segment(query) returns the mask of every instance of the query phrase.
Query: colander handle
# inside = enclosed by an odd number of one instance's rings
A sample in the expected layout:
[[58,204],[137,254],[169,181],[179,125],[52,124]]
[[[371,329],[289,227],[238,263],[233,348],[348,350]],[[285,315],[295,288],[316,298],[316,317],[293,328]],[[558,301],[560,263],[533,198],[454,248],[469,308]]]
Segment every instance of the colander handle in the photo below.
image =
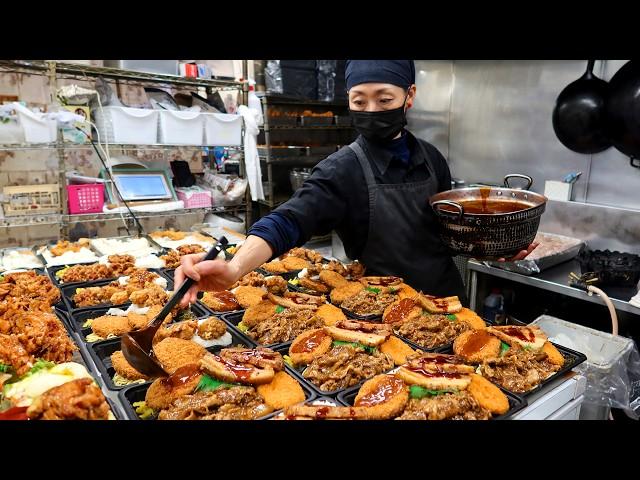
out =
[[514,188],[509,185],[509,179],[512,178],[518,178],[523,179],[528,181],[527,186],[523,189],[525,190],[529,190],[533,183],[533,179],[529,176],[522,174],[509,174],[504,177],[504,186],[507,188]]
[[442,216],[439,206],[442,205],[447,205],[456,208],[458,211],[458,216],[461,220],[464,214],[464,209],[462,205],[456,202],[448,200],[441,200],[432,203],[431,205],[434,211],[437,215]]

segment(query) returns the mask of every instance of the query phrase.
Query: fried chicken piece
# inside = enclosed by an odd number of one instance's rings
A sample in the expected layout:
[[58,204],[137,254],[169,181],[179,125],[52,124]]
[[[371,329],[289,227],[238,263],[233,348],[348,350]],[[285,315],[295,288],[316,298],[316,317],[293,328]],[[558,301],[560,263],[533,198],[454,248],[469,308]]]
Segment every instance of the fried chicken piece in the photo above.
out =
[[69,337],[63,325],[55,314],[40,312],[34,312],[21,314],[15,321],[13,331],[15,335],[27,352],[37,358],[41,358],[48,361],[59,363],[70,361],[74,352],[78,349]]
[[215,317],[210,317],[205,320],[199,323],[197,329],[198,334],[202,339],[207,340],[211,340],[219,338],[223,336],[227,331],[227,327],[225,323],[221,320]]
[[155,335],[152,342],[154,345],[169,337],[187,340],[191,340],[195,334],[198,328],[198,322],[195,320],[190,320],[176,323],[158,330]]
[[178,368],[188,364],[197,363],[207,352],[202,346],[192,341],[178,338],[169,337],[154,345],[153,350],[157,359],[166,371],[170,374],[174,373]]
[[95,334],[104,339],[108,338],[109,335],[120,336],[132,330],[127,317],[110,315],[104,315],[94,319],[91,323],[91,329]]
[[305,400],[305,395],[303,390],[299,383],[293,377],[282,371],[276,373],[273,379],[270,383],[257,386],[257,393],[264,398],[266,404],[275,410],[281,409],[298,403]]
[[347,318],[341,309],[331,304],[325,304],[320,306],[316,312],[316,315],[321,318],[326,326],[333,326],[339,321],[346,320]]
[[35,360],[33,356],[28,353],[16,337],[4,334],[0,334],[0,364],[11,367],[19,377],[26,374],[30,369]]
[[95,264],[85,265],[80,264],[69,267],[64,270],[60,278],[65,283],[80,282],[84,282],[105,279],[114,277],[114,271],[107,265],[96,263]]
[[346,268],[347,270],[347,274],[351,279],[356,280],[364,276],[366,268],[361,262],[355,261],[354,263],[348,264]]
[[392,375],[380,374],[366,381],[359,390],[354,402],[354,407],[361,407],[366,409],[368,419],[372,419],[383,420],[393,418],[401,414],[409,400],[409,387],[401,380]]
[[204,304],[215,312],[224,312],[243,309],[242,307],[238,302],[234,294],[230,291],[222,290],[224,291],[209,292],[205,292],[201,300]]
[[146,393],[145,398],[146,405],[150,408],[157,410],[169,408],[172,404],[177,399],[193,393],[202,378],[202,374],[197,364],[189,364],[182,367],[169,377],[156,379],[149,387]]
[[330,297],[333,304],[340,305],[347,299],[356,295],[365,288],[363,284],[359,282],[349,282],[341,286],[334,288],[331,292]]
[[344,277],[348,276],[348,271],[342,263],[336,260],[331,260],[326,264],[319,264],[323,270],[333,271]]
[[341,274],[331,270],[323,270],[319,273],[320,281],[327,285],[331,288],[336,288],[345,286],[349,284],[349,281],[343,276]]
[[118,276],[129,275],[135,268],[135,257],[126,254],[122,255],[117,254],[108,256],[109,266],[113,272],[114,275]]
[[128,380],[134,381],[137,380],[147,380],[150,378],[145,375],[139,372],[129,364],[121,350],[118,350],[113,353],[110,358],[111,358],[112,365],[118,375]]
[[154,284],[144,289],[134,292],[129,296],[129,300],[133,303],[139,306],[145,306],[164,305],[168,301],[169,297],[168,293],[159,286]]
[[293,256],[289,256],[282,260],[282,264],[286,270],[286,271],[290,271],[301,270],[310,266],[310,264],[307,260],[297,257]]
[[244,286],[240,286],[235,290],[234,294],[238,302],[242,307],[246,309],[250,307],[254,306],[260,303],[268,293],[267,291],[263,289],[258,287]]
[[262,265],[261,268],[271,273],[279,274],[284,273],[285,273],[289,270],[284,266],[283,262],[277,260],[273,260]]
[[264,300],[256,305],[249,307],[245,312],[241,322],[249,328],[253,328],[259,323],[273,317],[276,313],[277,305],[267,300]]
[[301,277],[299,281],[300,286],[315,293],[324,294],[329,292],[330,288],[326,285],[324,283],[312,280],[307,277]]
[[33,420],[109,420],[110,409],[102,392],[92,379],[82,378],[67,382],[59,386],[50,389],[35,399],[33,403],[27,410],[27,416]]
[[125,291],[121,291],[114,293],[109,299],[110,303],[115,304],[113,305],[118,305],[127,303],[129,299],[129,294]]
[[265,278],[265,286],[268,292],[275,295],[282,295],[288,291],[287,281],[283,278],[279,276],[272,276]]
[[[260,287],[265,285],[265,277],[261,274],[257,272],[253,271],[244,276],[230,288],[232,290],[240,286],[245,286]],[[276,278],[282,278],[280,277],[273,277]]]

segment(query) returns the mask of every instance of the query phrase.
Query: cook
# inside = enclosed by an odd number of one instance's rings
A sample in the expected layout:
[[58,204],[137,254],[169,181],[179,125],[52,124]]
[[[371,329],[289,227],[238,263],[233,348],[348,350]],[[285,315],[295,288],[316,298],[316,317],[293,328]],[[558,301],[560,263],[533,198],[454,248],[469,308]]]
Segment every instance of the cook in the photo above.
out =
[[[429,196],[450,189],[451,176],[446,160],[434,146],[406,131],[406,111],[412,107],[416,97],[415,66],[413,60],[351,60],[346,62],[345,76],[353,125],[360,135],[351,145],[344,147],[321,162],[314,168],[309,179],[294,194],[291,199],[257,222],[252,226],[242,247],[229,263],[219,260],[196,263],[204,254],[183,256],[175,275],[177,285],[188,275],[198,282],[181,301],[183,305],[195,302],[198,291],[226,289],[245,274],[294,247],[303,245],[314,235],[323,235],[335,230],[342,241],[348,257],[365,263],[368,275],[398,275],[415,288],[432,295],[465,297],[463,282],[450,253],[439,238],[435,216],[428,203]],[[533,244],[511,260],[522,259],[535,248]]]

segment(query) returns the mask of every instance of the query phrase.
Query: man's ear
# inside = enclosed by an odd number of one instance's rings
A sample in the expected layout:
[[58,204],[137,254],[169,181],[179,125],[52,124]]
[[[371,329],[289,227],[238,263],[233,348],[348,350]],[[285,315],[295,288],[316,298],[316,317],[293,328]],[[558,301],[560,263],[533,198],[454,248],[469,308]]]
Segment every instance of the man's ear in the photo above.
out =
[[412,108],[416,93],[416,86],[414,83],[409,89],[407,99],[407,108],[405,109],[409,110],[411,108]]

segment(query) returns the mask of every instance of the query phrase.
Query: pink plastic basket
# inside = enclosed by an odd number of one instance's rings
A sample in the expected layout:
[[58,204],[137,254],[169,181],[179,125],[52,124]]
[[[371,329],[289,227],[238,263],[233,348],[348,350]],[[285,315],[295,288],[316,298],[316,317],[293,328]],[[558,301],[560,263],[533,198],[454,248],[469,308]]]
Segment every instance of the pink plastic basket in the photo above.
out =
[[176,189],[178,199],[184,201],[184,208],[206,208],[212,206],[212,194],[208,191],[181,191],[180,189]]
[[68,202],[69,208],[69,213],[73,214],[100,213],[103,211],[104,199],[104,188],[103,184],[82,184],[80,185],[67,185]]

